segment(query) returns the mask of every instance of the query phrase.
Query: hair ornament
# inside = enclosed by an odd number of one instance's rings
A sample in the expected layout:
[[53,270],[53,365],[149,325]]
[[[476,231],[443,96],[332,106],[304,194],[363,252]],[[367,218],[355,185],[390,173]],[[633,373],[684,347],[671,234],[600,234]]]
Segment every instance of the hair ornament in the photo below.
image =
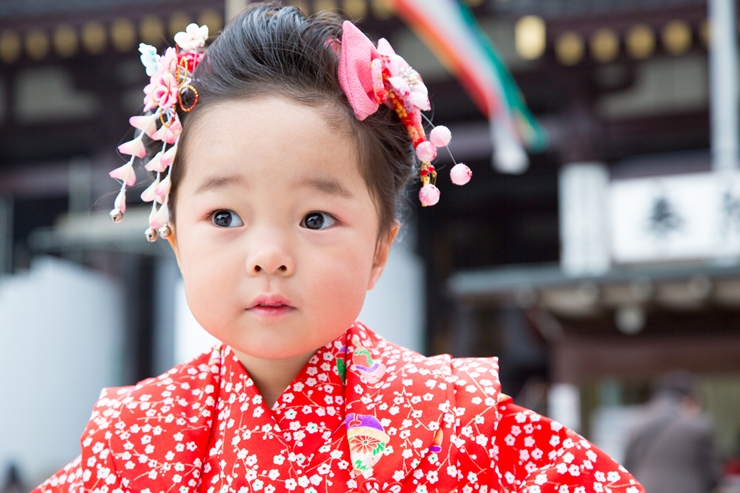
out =
[[191,84],[191,75],[203,58],[203,48],[208,37],[208,27],[190,24],[185,31],[175,34],[176,47],[167,48],[161,56],[154,47],[143,43],[139,47],[141,61],[151,82],[144,88],[144,115],[130,117],[129,123],[137,130],[135,138],[118,146],[118,152],[131,157],[127,163],[108,174],[121,182],[121,188],[114,202],[114,209],[109,213],[113,222],[121,222],[126,210],[126,189],[136,184],[136,175],[133,166],[135,158],[144,159],[147,153],[144,137],[162,143],[162,148],[145,165],[146,170],[156,174],[154,181],[141,193],[141,200],[152,203],[148,229],[144,232],[149,241],[154,241],[159,237],[166,238],[170,236],[168,200],[171,186],[170,173],[176,154],[178,141],[182,127],[177,111],[188,112],[195,108],[199,100],[198,92]]
[[[351,22],[345,21],[343,25],[338,75],[340,83],[357,118],[362,121],[377,111],[382,103],[394,109],[407,130],[420,163],[419,175],[422,186],[419,192],[419,198],[423,206],[433,206],[439,201],[440,193],[436,186],[436,169],[431,163],[436,157],[438,149],[449,145],[451,133],[446,126],[433,127],[428,140],[421,120],[426,118],[421,112],[431,110],[427,89],[420,76],[401,56],[397,55],[387,40],[379,39],[377,47]],[[456,163],[451,172],[451,181],[457,185],[465,185],[472,176],[472,171],[463,163]]]

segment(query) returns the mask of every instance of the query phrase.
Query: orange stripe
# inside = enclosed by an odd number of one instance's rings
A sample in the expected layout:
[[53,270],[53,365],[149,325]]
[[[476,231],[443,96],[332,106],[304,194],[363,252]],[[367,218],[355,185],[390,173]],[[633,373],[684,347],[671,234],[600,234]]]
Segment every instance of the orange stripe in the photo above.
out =
[[501,109],[501,100],[494,88],[489,87],[480,80],[479,74],[455,45],[453,41],[442,32],[441,27],[433,23],[424,15],[422,10],[410,2],[402,0],[391,0],[397,13],[428,46],[451,73],[454,77],[458,78],[471,97],[474,103],[485,116],[489,117]]

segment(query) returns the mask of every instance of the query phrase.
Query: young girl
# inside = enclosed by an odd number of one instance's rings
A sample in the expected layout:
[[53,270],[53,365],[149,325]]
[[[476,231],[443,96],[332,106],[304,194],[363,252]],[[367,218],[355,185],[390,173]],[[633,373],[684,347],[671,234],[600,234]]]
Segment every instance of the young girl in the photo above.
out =
[[[254,6],[235,18],[206,50],[207,30],[193,25],[176,37],[177,45],[161,56],[142,45],[142,59],[153,82],[145,89],[146,115],[130,119],[140,134],[118,149],[132,156],[130,162],[110,174],[124,182],[111,217],[120,221],[125,211],[125,189],[135,183],[134,157],[147,158],[147,145],[159,152],[144,160],[157,179],[141,196],[153,204],[147,238],[167,237],[183,274],[188,302],[197,321],[224,344],[201,356],[133,387],[104,390],[81,439],[82,455],[38,488],[37,492],[161,493],[334,492],[479,492],[638,493],[644,491],[630,474],[587,441],[557,423],[517,406],[499,390],[497,359],[453,359],[445,355],[428,358],[385,341],[356,320],[367,292],[379,279],[397,230],[396,203],[416,167],[422,183],[419,196],[425,206],[439,199],[432,159],[449,140],[448,130],[439,126],[426,137],[420,113],[430,107],[422,80],[382,39],[376,48],[356,27],[330,14],[306,18],[298,9],[269,4]],[[454,166],[451,180],[461,185],[471,176],[466,166]]]

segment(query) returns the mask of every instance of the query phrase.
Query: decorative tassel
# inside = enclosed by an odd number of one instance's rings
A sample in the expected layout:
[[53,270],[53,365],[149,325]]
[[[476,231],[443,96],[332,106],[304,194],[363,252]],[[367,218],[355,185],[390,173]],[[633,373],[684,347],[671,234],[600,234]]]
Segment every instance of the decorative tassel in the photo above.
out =
[[118,151],[122,154],[128,155],[135,156],[139,158],[144,158],[146,155],[146,149],[142,141],[143,132],[136,138],[132,140],[122,144],[118,146]]
[[170,191],[171,187],[170,174],[168,173],[166,177],[159,183],[155,190],[155,194],[159,197],[164,197],[168,195]]
[[153,242],[157,240],[158,234],[155,227],[152,225],[156,224],[156,217],[158,212],[156,206],[156,202],[153,202],[151,211],[149,217],[149,221],[150,227],[145,231],[145,235],[148,241]]
[[108,173],[110,177],[122,181],[128,187],[135,185],[136,181],[136,175],[133,166],[133,159],[126,164]]
[[122,187],[116,198],[114,202],[114,207],[120,210],[122,214],[126,212],[126,188]]
[[161,159],[164,153],[163,151],[160,151],[144,166],[147,171],[160,173],[165,171],[166,167],[161,163]]
[[182,130],[182,127],[178,117],[175,115],[168,125],[162,125],[156,132],[152,137],[155,140],[159,140],[164,142],[168,144],[175,144]]
[[177,145],[174,145],[169,149],[161,156],[160,161],[162,167],[166,168],[172,165],[173,161],[174,161],[177,150]]
[[158,175],[154,182],[153,182],[142,192],[141,197],[142,201],[147,202],[152,202],[157,199],[156,190],[160,182]]
[[150,138],[155,138],[153,137],[157,130],[157,122],[159,119],[158,113],[151,114],[153,115],[134,116],[129,119],[130,125],[140,130],[146,134]]
[[158,230],[169,222],[169,212],[167,202],[166,200],[165,203],[157,211],[155,206],[153,206],[152,214],[150,214],[149,224],[152,229]]
[[126,190],[125,185],[123,185],[114,202],[114,209],[110,211],[110,216],[112,221],[116,223],[120,222],[123,218],[124,214],[126,210]]

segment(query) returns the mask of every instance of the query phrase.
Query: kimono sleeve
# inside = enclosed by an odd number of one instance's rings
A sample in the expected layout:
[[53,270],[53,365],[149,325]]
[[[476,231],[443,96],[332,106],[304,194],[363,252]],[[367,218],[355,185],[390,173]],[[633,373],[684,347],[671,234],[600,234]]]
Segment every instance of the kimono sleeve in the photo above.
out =
[[497,471],[502,485],[510,491],[526,493],[644,493],[643,487],[621,466],[610,457],[585,439],[557,422],[514,404],[507,396],[499,405],[500,417],[494,436],[495,444],[494,452]]
[[82,477],[81,456],[79,456],[71,462],[31,492],[32,493],[77,493],[82,491]]
[[91,417],[81,439],[81,455],[67,465],[35,489],[30,493],[80,493],[93,491],[115,493],[126,493],[127,489],[122,486],[122,480],[117,473],[112,452],[110,446],[111,433],[110,428],[111,422],[110,418],[117,410],[120,405],[120,401],[108,397],[108,393],[117,389],[104,389],[100,399],[95,406]]

